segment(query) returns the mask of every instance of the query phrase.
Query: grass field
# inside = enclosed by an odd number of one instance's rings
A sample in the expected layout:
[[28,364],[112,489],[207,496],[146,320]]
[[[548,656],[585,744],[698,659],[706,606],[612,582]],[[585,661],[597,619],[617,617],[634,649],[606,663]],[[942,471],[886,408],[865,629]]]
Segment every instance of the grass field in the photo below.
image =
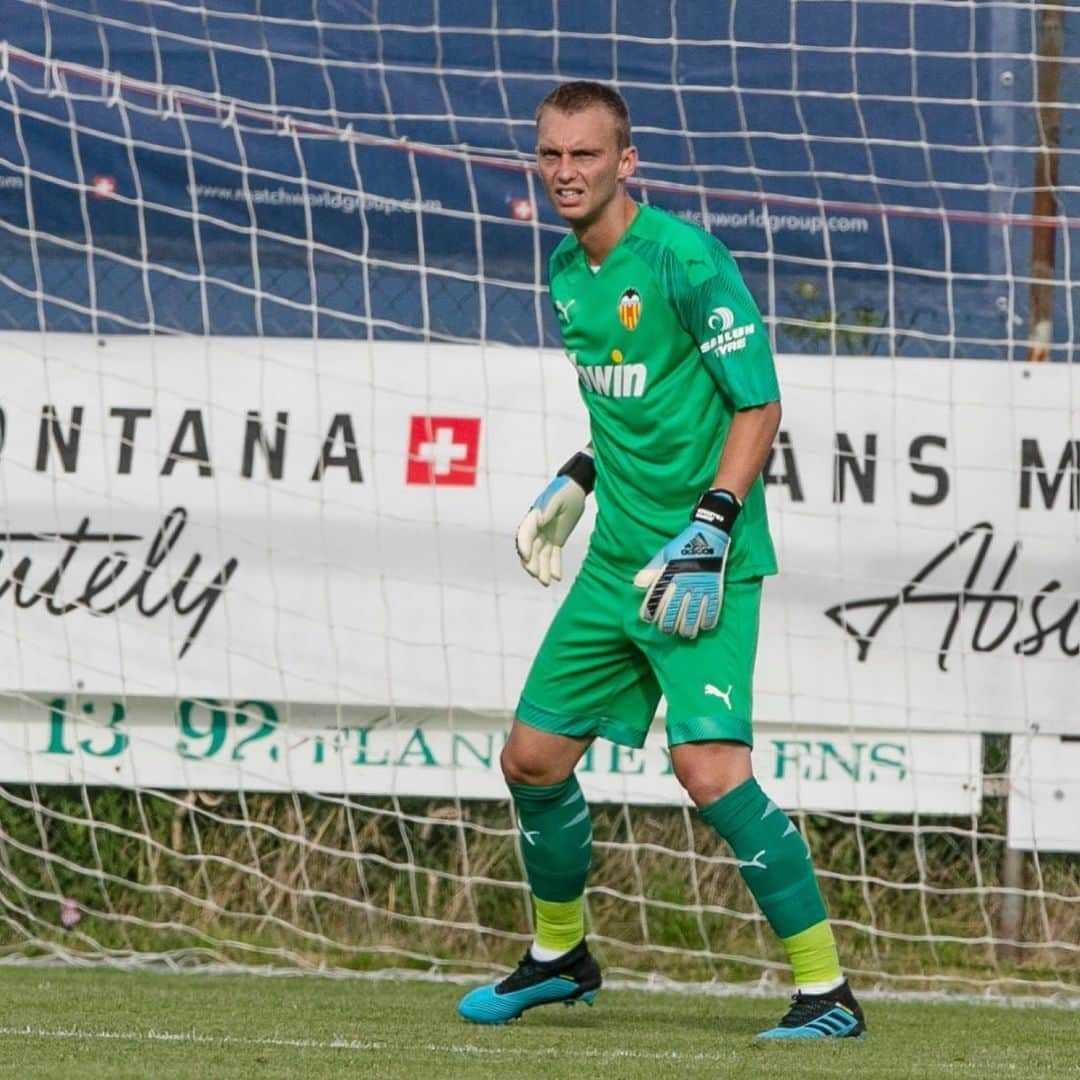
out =
[[453,1009],[461,988],[434,984],[305,978],[138,974],[62,969],[0,969],[0,1075],[91,1080],[101,1077],[257,1077],[441,1078],[582,1078],[600,1069],[610,1078],[721,1077],[799,1080],[967,1077],[980,1078],[1080,1078],[1080,1016],[1074,1011],[981,1005],[868,1002],[869,1039],[860,1042],[790,1045],[755,1045],[754,1032],[780,1014],[781,1001],[604,990],[593,1008],[546,1007],[504,1028],[478,1028],[459,1021]]

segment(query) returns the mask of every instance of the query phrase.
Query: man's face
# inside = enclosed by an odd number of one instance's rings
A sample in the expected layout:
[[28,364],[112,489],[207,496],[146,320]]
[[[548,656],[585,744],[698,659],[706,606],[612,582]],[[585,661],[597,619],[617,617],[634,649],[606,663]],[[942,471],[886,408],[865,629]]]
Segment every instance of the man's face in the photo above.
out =
[[638,156],[633,148],[618,149],[615,118],[604,106],[592,106],[579,112],[567,113],[548,107],[541,112],[538,125],[538,170],[547,194],[557,213],[575,229],[584,228],[596,221],[613,202],[621,191],[620,181],[633,174]]

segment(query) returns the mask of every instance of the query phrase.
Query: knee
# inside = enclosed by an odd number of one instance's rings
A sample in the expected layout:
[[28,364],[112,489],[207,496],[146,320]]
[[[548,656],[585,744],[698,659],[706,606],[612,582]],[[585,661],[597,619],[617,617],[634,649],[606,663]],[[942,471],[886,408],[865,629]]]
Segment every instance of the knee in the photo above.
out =
[[570,775],[543,757],[515,747],[508,742],[500,754],[500,764],[503,775],[508,784],[538,787],[558,784]]
[[749,748],[727,744],[685,744],[676,748],[672,756],[674,772],[679,782],[696,806],[700,808],[710,805],[725,796],[752,776]]
[[703,771],[692,771],[678,777],[680,783],[697,808],[702,808],[716,802],[742,783],[742,780],[735,781],[723,775],[711,774]]

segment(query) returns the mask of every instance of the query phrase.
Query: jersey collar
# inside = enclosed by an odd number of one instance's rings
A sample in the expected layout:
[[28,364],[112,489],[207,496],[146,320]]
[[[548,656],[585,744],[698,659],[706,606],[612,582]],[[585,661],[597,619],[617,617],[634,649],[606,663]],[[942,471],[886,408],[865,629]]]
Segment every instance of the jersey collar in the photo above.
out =
[[651,212],[651,208],[644,204],[638,204],[638,210],[630,224],[600,265],[595,271],[590,265],[584,250],[575,237],[575,242],[577,246],[577,257],[586,274],[591,278],[599,277],[608,265],[624,245],[626,238],[637,230],[639,223],[644,215]]

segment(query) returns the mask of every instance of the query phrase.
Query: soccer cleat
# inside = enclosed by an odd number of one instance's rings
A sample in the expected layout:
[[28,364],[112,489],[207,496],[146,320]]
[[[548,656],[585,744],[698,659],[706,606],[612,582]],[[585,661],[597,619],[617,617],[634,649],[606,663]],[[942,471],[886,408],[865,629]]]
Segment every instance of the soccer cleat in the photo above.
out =
[[463,1020],[481,1024],[503,1024],[518,1017],[529,1008],[560,1001],[569,1006],[581,1000],[591,1005],[601,986],[602,979],[599,967],[583,941],[567,954],[551,962],[537,961],[527,952],[515,970],[502,982],[473,989],[459,1002],[458,1011]]
[[806,1039],[861,1038],[866,1037],[866,1026],[863,1014],[846,980],[838,988],[823,994],[813,995],[796,992],[787,1013],[776,1026],[758,1034],[758,1039]]

